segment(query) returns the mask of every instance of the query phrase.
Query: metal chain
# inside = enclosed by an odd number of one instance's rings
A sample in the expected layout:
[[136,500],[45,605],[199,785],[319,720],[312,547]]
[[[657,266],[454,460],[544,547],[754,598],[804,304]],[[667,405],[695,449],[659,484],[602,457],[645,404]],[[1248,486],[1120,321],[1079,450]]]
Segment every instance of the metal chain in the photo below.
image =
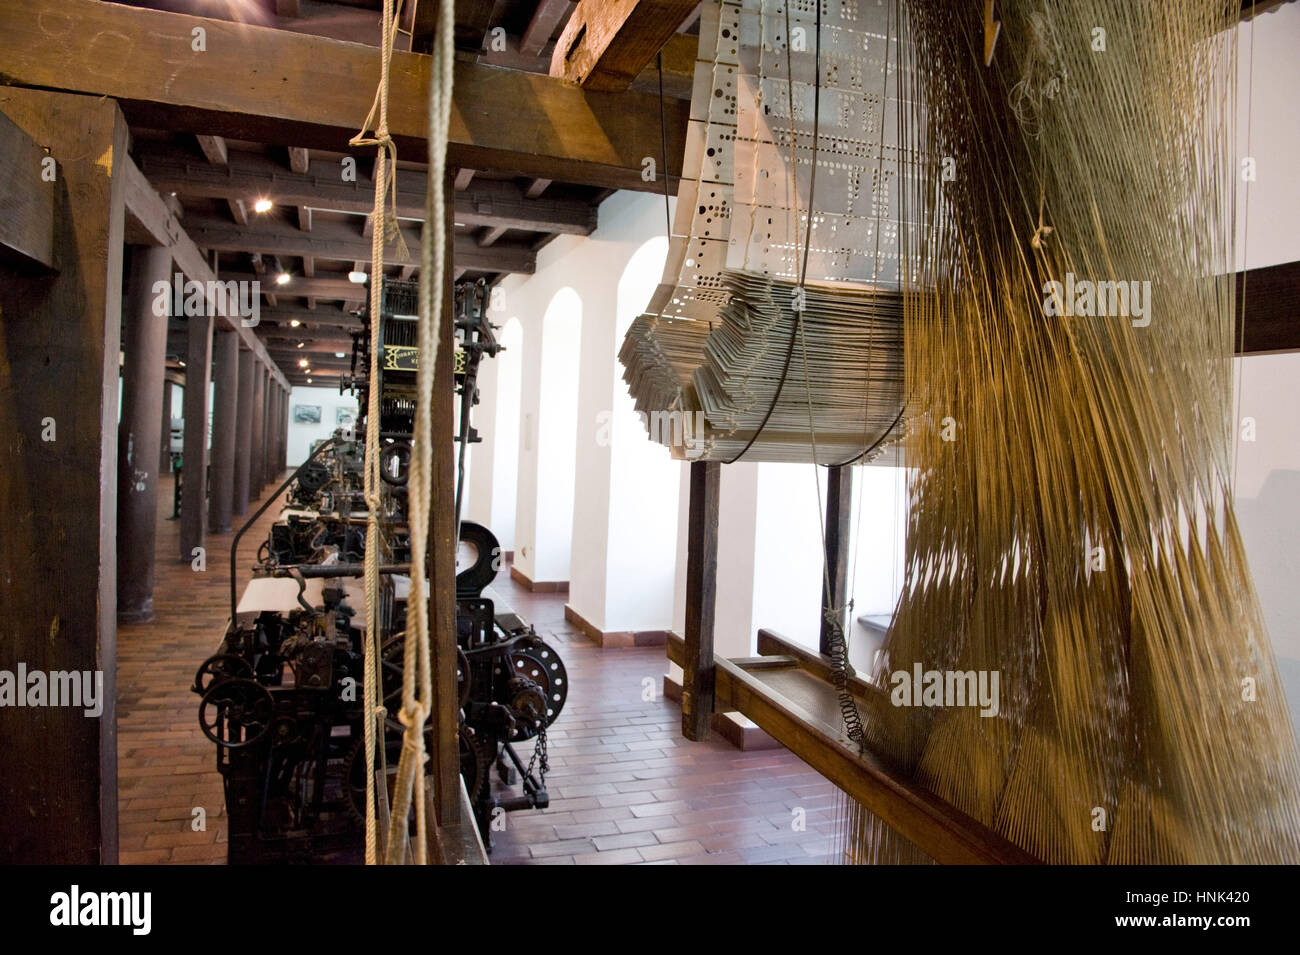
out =
[[539,785],[544,786],[546,775],[549,770],[549,765],[547,749],[547,737],[546,726],[544,721],[539,730],[534,750],[527,769],[527,775],[531,776],[540,759],[540,768]]

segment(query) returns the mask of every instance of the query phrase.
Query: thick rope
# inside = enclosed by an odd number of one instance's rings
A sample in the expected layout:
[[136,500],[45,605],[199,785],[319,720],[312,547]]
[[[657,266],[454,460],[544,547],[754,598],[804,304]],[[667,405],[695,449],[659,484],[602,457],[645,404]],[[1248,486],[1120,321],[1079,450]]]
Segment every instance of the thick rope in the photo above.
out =
[[[372,240],[372,264],[369,303],[370,331],[370,362],[364,476],[364,495],[368,510],[364,564],[367,630],[364,649],[363,691],[365,700],[364,746],[366,765],[366,864],[378,864],[378,830],[375,775],[377,737],[386,717],[378,674],[377,645],[380,628],[379,612],[380,514],[379,443],[380,400],[379,389],[384,246],[388,238],[395,235],[404,256],[405,249],[396,220],[396,191],[393,187],[393,208],[391,218],[385,212],[385,195],[394,184],[397,151],[389,133],[387,115],[390,66],[402,0],[384,0],[380,79],[376,97],[360,133],[349,141],[352,146],[378,146],[374,176],[375,195],[373,215],[377,218]],[[374,136],[365,134],[374,124]]]
[[[401,861],[402,835],[413,798],[416,816],[415,863],[426,864],[425,725],[433,706],[428,604],[425,594],[429,514],[432,492],[432,408],[443,296],[446,242],[444,184],[453,77],[453,4],[440,3],[429,96],[428,181],[419,288],[417,398],[408,491],[408,515],[411,558],[411,593],[408,601],[401,720],[404,732],[387,843],[387,860],[390,865]],[[450,382],[439,383],[439,387],[450,387]]]

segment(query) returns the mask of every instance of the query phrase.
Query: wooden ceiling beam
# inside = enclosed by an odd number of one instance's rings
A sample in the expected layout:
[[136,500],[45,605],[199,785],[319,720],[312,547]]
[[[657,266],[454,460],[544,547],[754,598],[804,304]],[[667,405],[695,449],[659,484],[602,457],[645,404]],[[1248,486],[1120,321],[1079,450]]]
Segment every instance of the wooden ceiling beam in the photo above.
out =
[[573,12],[553,51],[549,75],[580,85],[588,90],[615,92],[626,91],[639,74],[654,60],[656,54],[695,10],[698,0],[581,0]]
[[296,147],[288,147],[289,165],[292,172],[300,174],[304,174],[308,171],[310,162],[310,154],[308,149]]
[[559,25],[573,10],[575,3],[570,0],[540,0],[529,23],[520,41],[520,52],[528,55],[537,56],[541,54]]
[[308,334],[317,329],[359,330],[363,327],[358,317],[347,312],[328,309],[320,309],[314,310],[291,306],[283,306],[274,309],[266,308],[261,310],[260,319],[266,324],[266,332],[292,334],[298,330],[290,326],[291,321],[299,321],[304,334]]
[[[140,166],[157,188],[187,196],[227,199],[265,196],[278,203],[369,215],[373,210],[373,186],[367,182],[343,182],[336,162],[313,160],[306,174],[286,172],[275,161],[249,153],[230,153],[227,166],[217,167],[194,161],[178,151],[140,148]],[[514,182],[481,179],[454,197],[455,220],[471,226],[503,226],[514,229],[565,234],[588,235],[597,228],[597,208],[581,200],[528,198]],[[399,170],[396,180],[398,216],[410,219],[423,219],[425,204],[426,176],[420,171]]]
[[[359,120],[371,106],[380,66],[377,50],[360,44],[94,0],[33,0],[23,3],[0,3],[0,58],[7,83],[117,98],[129,120],[137,125],[279,145],[346,152]],[[639,93],[603,94],[588,92],[546,76],[457,61],[447,165],[612,188],[660,192],[664,183],[642,180],[642,159],[661,155],[658,97]],[[401,157],[425,157],[430,58],[397,51],[393,60],[388,123]],[[670,182],[680,174],[690,104],[673,101],[666,109]],[[206,30],[206,52],[197,55],[191,48],[192,29]]]

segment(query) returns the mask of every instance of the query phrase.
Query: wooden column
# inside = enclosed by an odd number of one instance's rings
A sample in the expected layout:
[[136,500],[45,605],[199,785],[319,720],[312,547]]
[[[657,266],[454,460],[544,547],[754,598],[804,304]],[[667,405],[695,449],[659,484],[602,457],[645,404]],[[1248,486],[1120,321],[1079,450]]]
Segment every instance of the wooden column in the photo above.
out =
[[[827,472],[827,491],[825,520],[826,574],[823,580],[819,646],[820,653],[829,655],[831,651],[831,627],[824,616],[827,609],[846,608],[848,600],[848,585],[847,570],[850,559],[849,551],[851,535],[852,488],[853,474],[850,466],[830,467]],[[838,611],[838,621],[847,646],[847,608]]]
[[0,110],[55,161],[53,229],[54,271],[0,263],[0,510],[4,517],[0,537],[0,670],[87,673],[103,710],[72,706],[0,706],[0,854],[6,863],[113,864],[117,858],[116,631],[117,434],[124,214],[122,171],[128,140],[127,125],[113,100],[0,86]]
[[[453,347],[452,328],[454,274],[452,252],[455,170],[448,169],[443,184],[446,214],[444,223],[426,223],[425,231],[437,227],[444,228],[447,239],[443,264],[443,288],[434,292],[442,295],[442,316],[431,406],[432,426],[432,501],[429,522],[430,603],[429,610],[434,704],[431,718],[434,742],[432,757],[433,792],[437,822],[442,827],[460,822],[460,772],[458,710],[456,686],[457,655],[455,590],[454,493],[455,480]],[[432,234],[425,234],[424,242],[432,242]]]
[[172,256],[166,248],[138,247],[134,250],[128,293],[124,353],[121,420],[118,429],[117,526],[116,549],[118,565],[118,618],[124,621],[151,620],[155,565],[155,543],[159,471],[154,467],[162,462],[159,422],[165,406],[164,394],[171,386],[164,380],[169,306],[160,316],[154,311],[154,283],[170,284]]
[[238,412],[239,370],[239,338],[233,330],[223,329],[216,334],[214,345],[214,364],[213,371],[215,383],[212,431],[209,525],[214,533],[225,533],[231,530],[234,492],[234,463]]
[[249,507],[250,467],[254,386],[255,357],[250,350],[241,350],[239,354],[238,405],[235,431],[236,438],[232,509],[232,515],[241,517],[247,514]]
[[708,737],[714,698],[714,628],[717,568],[720,471],[719,462],[693,462],[690,467],[685,642],[685,664],[683,668],[682,711],[683,735],[692,740],[704,740]]
[[204,546],[207,529],[207,481],[209,414],[209,391],[213,334],[213,318],[205,308],[203,314],[187,317],[186,385],[184,395],[184,429],[182,491],[179,542],[179,558],[187,564],[193,561],[195,548]]
[[285,443],[285,437],[287,413],[287,394],[283,387],[277,384],[277,392],[276,413],[274,431],[275,443],[274,441],[275,455],[273,461],[273,477],[280,480],[286,468],[285,458],[286,454]]
[[254,385],[253,398],[253,411],[250,423],[250,478],[249,491],[251,500],[256,501],[264,484],[264,444],[265,402],[267,378],[266,369],[259,364],[254,367],[253,376]]

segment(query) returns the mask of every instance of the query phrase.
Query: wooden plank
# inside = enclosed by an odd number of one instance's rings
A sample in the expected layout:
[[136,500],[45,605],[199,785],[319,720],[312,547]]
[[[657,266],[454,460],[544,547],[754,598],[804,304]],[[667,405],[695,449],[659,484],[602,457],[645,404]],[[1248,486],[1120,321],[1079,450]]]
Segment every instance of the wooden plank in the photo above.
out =
[[[266,197],[282,205],[295,205],[367,215],[373,213],[373,185],[367,180],[344,181],[338,162],[314,160],[305,173],[286,172],[275,160],[248,153],[232,153],[225,168],[198,162],[177,151],[142,147],[138,152],[141,169],[158,191],[209,198],[239,199],[254,195]],[[497,180],[480,180],[455,195],[456,221],[471,226],[502,226],[525,230],[589,236],[597,224],[597,210],[582,200],[530,198],[515,183]],[[412,170],[399,170],[396,177],[398,217],[420,221],[425,205],[423,173]]]
[[826,614],[835,612],[840,637],[847,651],[847,632],[845,626],[848,615],[847,604],[849,599],[847,570],[850,558],[851,519],[853,479],[852,468],[839,466],[827,469],[827,489],[825,523],[825,570],[822,590],[819,646],[821,653],[830,655],[832,645],[833,627]]
[[43,149],[6,116],[0,113],[0,252],[4,257],[0,261],[49,269],[56,268],[54,233],[58,184],[57,165],[52,166],[53,177],[42,176],[45,168],[55,162]]
[[720,477],[720,464],[716,462],[695,462],[691,464],[688,524],[685,641],[683,673],[682,709],[683,735],[692,740],[705,740],[709,733],[710,718],[714,710],[714,618],[715,614]]
[[458,170],[455,179],[454,187],[456,192],[460,192],[466,190],[472,181],[476,170],[469,168]]
[[625,91],[694,10],[698,0],[581,0],[569,19],[552,55],[550,75],[578,84],[587,89],[614,92]]
[[564,19],[568,17],[576,4],[570,0],[540,0],[520,41],[520,52],[527,55],[535,56],[540,55],[549,43],[556,29]]
[[0,434],[4,434],[0,468],[0,570],[1,668],[15,673],[20,662],[31,672],[71,671],[104,676],[96,696],[103,704],[102,712],[69,706],[0,706],[0,852],[8,864],[116,864],[117,856],[116,619],[117,432],[124,223],[121,170],[130,136],[123,116],[113,102],[0,86],[0,111],[57,160],[60,215],[54,231],[54,254],[62,269],[37,275],[0,266]]
[[[984,825],[961,812],[869,754],[862,756],[827,717],[839,714],[833,687],[786,669],[748,672],[729,660],[718,659],[716,681],[718,708],[740,712],[934,859],[943,864],[1035,864],[1039,861]],[[789,697],[803,685],[799,700]],[[822,711],[820,716],[809,707]]]
[[478,240],[478,245],[483,248],[490,247],[509,230],[505,227],[495,227],[485,230]]
[[289,166],[292,172],[299,174],[303,174],[307,173],[310,167],[310,154],[308,149],[297,147],[288,147]]
[[[217,278],[204,255],[192,241],[163,201],[128,155],[123,160],[121,171],[127,222],[151,244],[169,248],[177,267],[188,279],[205,284]],[[243,347],[252,351],[260,363],[268,367],[284,384],[283,374],[266,355],[265,350],[250,326],[245,326],[237,316],[228,316],[218,309],[216,318],[222,325],[238,332]]]
[[[35,0],[0,4],[0,57],[7,83],[73,91],[117,98],[133,124],[280,145],[350,152],[347,144],[371,106],[380,68],[378,52],[372,47],[297,33],[90,0]],[[663,183],[642,180],[642,158],[660,156],[658,98],[640,93],[606,94],[585,92],[550,77],[457,61],[448,164],[613,188],[660,192]],[[430,57],[396,52],[391,66],[390,127],[400,155],[424,156]],[[679,176],[690,104],[675,101],[667,107],[669,177]],[[206,53],[192,50],[192,29],[206,30]]]
[[[431,722],[434,740],[433,765],[433,792],[438,826],[448,827],[461,821],[459,736],[459,712],[456,687],[457,653],[455,579],[455,484],[453,326],[454,297],[452,276],[451,242],[447,242],[443,268],[443,287],[433,292],[442,296],[442,315],[431,405],[433,451],[432,502],[429,520],[430,614],[431,669],[435,700]],[[445,202],[446,220],[441,224],[449,237],[454,231],[452,202]],[[449,198],[454,192],[454,171],[449,169],[443,181],[444,195]]]

